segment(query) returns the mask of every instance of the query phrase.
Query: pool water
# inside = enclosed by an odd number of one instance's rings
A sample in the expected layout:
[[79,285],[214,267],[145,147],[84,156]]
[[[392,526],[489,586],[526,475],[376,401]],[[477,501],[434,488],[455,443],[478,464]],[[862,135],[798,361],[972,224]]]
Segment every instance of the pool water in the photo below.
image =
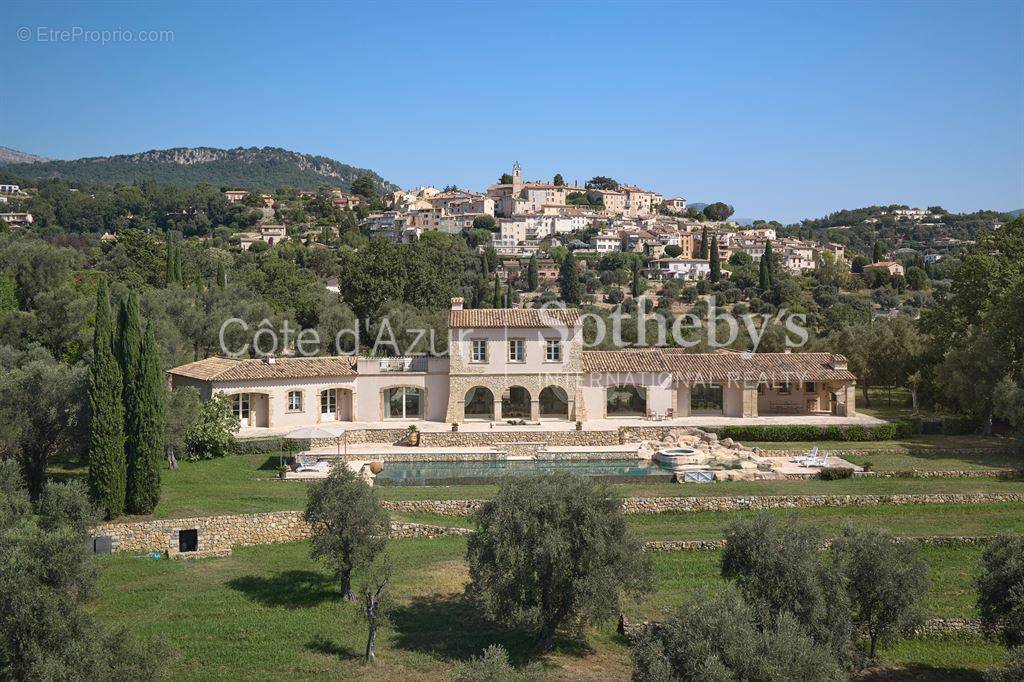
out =
[[506,476],[539,474],[557,471],[568,471],[585,476],[630,480],[643,477],[662,477],[668,481],[673,473],[671,469],[663,467],[656,462],[633,459],[615,460],[554,460],[513,460],[437,462],[432,461],[386,462],[382,471],[375,478],[375,483],[387,485],[419,485],[449,483],[487,483]]

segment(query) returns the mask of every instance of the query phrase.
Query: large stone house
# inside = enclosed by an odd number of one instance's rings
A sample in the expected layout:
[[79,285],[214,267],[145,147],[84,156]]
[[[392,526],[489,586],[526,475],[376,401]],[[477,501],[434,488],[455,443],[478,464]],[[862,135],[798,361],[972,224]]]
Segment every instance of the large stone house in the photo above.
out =
[[462,299],[454,299],[449,316],[448,357],[376,358],[351,356],[244,359],[212,357],[169,370],[173,388],[195,387],[204,400],[215,394],[230,395],[234,411],[244,427],[295,427],[334,422],[386,423],[492,421],[515,419],[575,422],[702,416],[740,418],[774,415],[816,414],[849,417],[855,416],[855,377],[847,368],[845,357],[828,353],[769,353],[745,354],[728,351],[700,354],[671,349],[584,350],[580,311],[573,309],[464,309]]

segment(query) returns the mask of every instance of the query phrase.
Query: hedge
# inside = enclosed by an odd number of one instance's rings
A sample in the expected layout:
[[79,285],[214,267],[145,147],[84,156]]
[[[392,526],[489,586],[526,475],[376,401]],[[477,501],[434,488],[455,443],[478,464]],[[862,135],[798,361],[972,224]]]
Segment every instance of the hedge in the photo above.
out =
[[820,479],[830,481],[851,478],[853,474],[853,469],[848,467],[824,467],[819,472],[818,476]]
[[279,452],[287,449],[281,437],[263,437],[265,438],[241,439],[236,439],[231,448],[231,453],[238,455],[252,454],[273,453]]
[[901,421],[875,425],[837,425],[821,426],[792,424],[788,425],[762,425],[710,427],[705,430],[715,433],[722,438],[728,437],[741,442],[746,441],[782,442],[795,441],[878,441],[891,440],[912,436],[919,432],[913,422]]

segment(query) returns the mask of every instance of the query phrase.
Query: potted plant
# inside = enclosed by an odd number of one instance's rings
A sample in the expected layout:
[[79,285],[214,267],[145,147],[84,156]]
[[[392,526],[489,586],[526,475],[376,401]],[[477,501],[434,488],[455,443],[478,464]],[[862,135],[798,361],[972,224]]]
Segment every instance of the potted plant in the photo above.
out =
[[451,425],[451,428],[452,432],[457,432],[458,430],[458,424],[457,422],[453,422]]
[[290,467],[286,465],[282,465],[277,468],[279,478],[284,479],[290,469]]
[[578,431],[582,431],[583,425],[582,421],[576,421],[575,426],[576,430]]
[[408,430],[407,442],[411,446],[418,446],[420,434],[416,425],[409,425]]

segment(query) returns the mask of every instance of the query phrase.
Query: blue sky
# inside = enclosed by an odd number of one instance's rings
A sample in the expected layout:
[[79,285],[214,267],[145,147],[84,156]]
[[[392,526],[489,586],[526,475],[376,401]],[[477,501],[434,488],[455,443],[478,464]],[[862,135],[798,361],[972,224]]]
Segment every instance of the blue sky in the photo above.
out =
[[[581,2],[349,3],[27,3],[7,1],[0,23],[0,62],[3,66],[2,145],[57,158],[124,153],[176,146],[280,146],[374,169],[401,186],[428,184],[483,188],[518,159],[531,180],[560,172],[570,181],[602,174],[694,201],[727,201],[739,217],[795,220],[846,207],[895,202],[960,210],[1024,208],[1024,2],[585,3]],[[153,43],[39,40],[39,29],[173,31],[173,40]]]

